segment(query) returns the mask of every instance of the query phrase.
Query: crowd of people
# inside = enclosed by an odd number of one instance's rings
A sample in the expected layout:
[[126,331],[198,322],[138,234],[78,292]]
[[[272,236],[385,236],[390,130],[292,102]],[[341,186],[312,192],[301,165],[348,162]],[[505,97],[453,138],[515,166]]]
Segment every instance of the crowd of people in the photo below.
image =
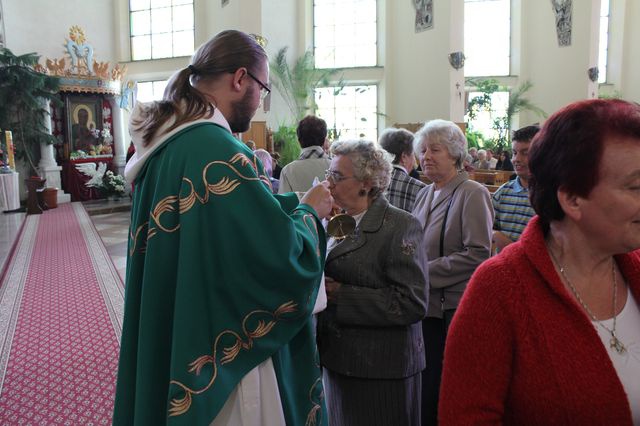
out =
[[[377,141],[347,140],[327,143],[327,126],[323,119],[309,115],[298,123],[297,135],[302,149],[301,158],[283,167],[275,189],[271,154],[240,142],[232,134],[245,131],[268,89],[269,72],[266,52],[250,35],[237,31],[223,31],[199,48],[188,66],[171,77],[163,101],[135,106],[130,127],[136,149],[126,168],[127,179],[135,183],[126,282],[125,313],[113,424],[313,425],[604,424],[630,425],[640,423],[640,150],[640,105],[620,100],[578,101],[552,115],[542,126],[527,126],[513,133],[511,154],[468,149],[465,134],[451,120],[429,120],[414,134],[404,129],[386,129]],[[513,170],[516,176],[493,193],[469,176],[469,167]],[[330,231],[333,219],[351,219],[353,226],[343,234]],[[417,161],[428,185],[412,176]]]

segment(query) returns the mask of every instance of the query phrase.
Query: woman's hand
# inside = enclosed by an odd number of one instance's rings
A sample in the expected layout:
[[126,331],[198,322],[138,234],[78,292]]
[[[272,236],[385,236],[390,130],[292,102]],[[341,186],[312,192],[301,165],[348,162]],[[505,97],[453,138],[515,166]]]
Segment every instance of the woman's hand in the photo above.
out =
[[339,290],[342,284],[336,281],[332,277],[325,276],[325,286],[327,297],[327,301],[334,304],[337,299]]
[[328,188],[329,183],[326,180],[308,190],[300,201],[303,203],[307,204],[314,208],[320,218],[324,218],[330,215],[333,204],[333,198]]

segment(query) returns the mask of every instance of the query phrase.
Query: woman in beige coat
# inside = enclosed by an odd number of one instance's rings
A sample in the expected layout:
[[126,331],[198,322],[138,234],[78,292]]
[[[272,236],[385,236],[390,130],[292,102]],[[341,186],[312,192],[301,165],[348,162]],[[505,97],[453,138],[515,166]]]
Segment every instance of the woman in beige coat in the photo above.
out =
[[412,214],[421,222],[424,235],[422,244],[429,260],[430,295],[427,316],[422,322],[426,353],[426,368],[423,373],[422,390],[422,425],[435,425],[437,421],[437,407],[444,346],[448,326],[469,280],[476,267],[490,256],[492,228],[494,215],[489,192],[483,185],[471,180],[463,168],[463,161],[466,155],[466,137],[454,122],[441,120],[432,120],[424,125],[415,135],[414,148],[424,173],[433,183],[419,191]]

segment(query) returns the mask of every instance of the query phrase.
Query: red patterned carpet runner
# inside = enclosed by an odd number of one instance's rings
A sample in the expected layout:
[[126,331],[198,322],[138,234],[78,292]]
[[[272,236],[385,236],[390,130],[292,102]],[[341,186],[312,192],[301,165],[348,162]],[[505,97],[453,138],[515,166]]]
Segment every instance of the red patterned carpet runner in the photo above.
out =
[[96,425],[111,424],[123,311],[123,285],[102,242],[81,203],[63,204],[40,215],[28,216],[0,286],[0,424],[47,424]]

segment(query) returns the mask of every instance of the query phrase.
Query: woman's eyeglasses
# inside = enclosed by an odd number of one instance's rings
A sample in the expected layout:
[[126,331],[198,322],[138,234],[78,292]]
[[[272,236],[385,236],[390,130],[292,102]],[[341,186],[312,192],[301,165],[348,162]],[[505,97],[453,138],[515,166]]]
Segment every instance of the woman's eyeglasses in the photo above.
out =
[[325,171],[325,178],[332,181],[336,184],[340,182],[351,178],[355,178],[355,176],[346,176],[348,177],[343,176],[338,172],[329,169]]

